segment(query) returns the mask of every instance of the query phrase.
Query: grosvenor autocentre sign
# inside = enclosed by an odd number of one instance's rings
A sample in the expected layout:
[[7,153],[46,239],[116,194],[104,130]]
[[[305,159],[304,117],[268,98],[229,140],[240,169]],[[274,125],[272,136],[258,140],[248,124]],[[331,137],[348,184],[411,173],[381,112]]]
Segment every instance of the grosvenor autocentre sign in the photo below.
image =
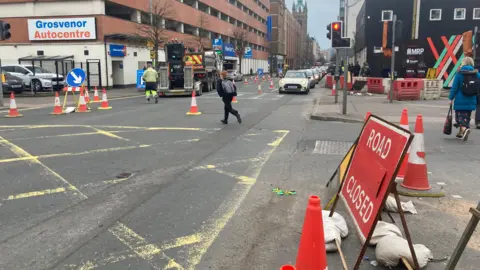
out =
[[359,236],[364,244],[370,233],[376,224],[378,215],[390,190],[390,186],[394,180],[402,160],[408,148],[413,137],[409,132],[387,122],[375,117],[370,117],[366,123],[358,139],[356,147],[350,164],[343,180],[339,196],[344,201],[349,212],[353,220]]
[[96,21],[94,17],[88,17],[86,18],[66,18],[44,19],[28,19],[28,26],[29,40],[33,41],[50,40],[96,40]]

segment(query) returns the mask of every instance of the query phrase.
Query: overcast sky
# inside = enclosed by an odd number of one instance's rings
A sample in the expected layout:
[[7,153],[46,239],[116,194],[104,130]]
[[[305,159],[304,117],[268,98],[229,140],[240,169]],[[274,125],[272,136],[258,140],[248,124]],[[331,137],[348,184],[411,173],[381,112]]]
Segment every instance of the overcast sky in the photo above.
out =
[[[327,32],[326,27],[329,22],[335,21],[339,12],[339,0],[307,0],[308,8],[309,12],[308,17],[308,31],[310,35],[316,38],[320,45],[323,50],[330,47],[329,41],[326,37]],[[291,12],[293,2],[297,3],[297,0],[285,0],[287,7]]]

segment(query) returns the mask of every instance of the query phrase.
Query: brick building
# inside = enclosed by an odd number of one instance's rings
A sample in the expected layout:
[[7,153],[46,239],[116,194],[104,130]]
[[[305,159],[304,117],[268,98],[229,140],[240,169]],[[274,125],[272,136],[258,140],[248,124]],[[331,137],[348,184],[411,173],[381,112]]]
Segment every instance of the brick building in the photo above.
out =
[[[136,84],[136,70],[143,67],[146,62],[150,60],[150,51],[139,29],[142,25],[149,24],[150,12],[149,0],[81,0],[77,1],[61,0],[0,0],[0,18],[11,24],[12,38],[7,41],[0,42],[0,58],[5,64],[18,63],[19,58],[27,56],[65,56],[72,61],[70,65],[80,66],[92,60],[100,63],[99,75],[102,79],[104,86],[123,86]],[[207,50],[212,47],[212,38],[222,38],[225,43],[235,43],[234,31],[247,31],[248,46],[253,50],[252,59],[244,59],[242,63],[242,73],[248,73],[250,69],[268,68],[268,46],[266,21],[270,11],[269,0],[152,0],[154,4],[168,2],[172,10],[162,19],[163,39],[176,38],[191,47],[198,47],[200,41]],[[158,50],[160,61],[165,61],[163,49]]]

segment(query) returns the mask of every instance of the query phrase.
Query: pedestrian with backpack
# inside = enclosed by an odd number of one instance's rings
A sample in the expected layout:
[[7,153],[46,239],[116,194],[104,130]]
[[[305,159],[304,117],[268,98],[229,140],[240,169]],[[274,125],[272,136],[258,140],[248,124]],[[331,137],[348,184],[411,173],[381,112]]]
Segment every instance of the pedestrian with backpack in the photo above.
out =
[[216,87],[218,95],[222,98],[224,105],[224,119],[220,120],[224,124],[228,124],[228,118],[230,113],[236,117],[239,124],[243,123],[239,113],[239,112],[232,108],[232,103],[233,97],[237,95],[237,87],[233,84],[234,83],[226,78],[228,74],[226,71],[221,71],[220,78],[217,82],[217,87]]
[[456,135],[457,138],[461,138],[465,141],[467,140],[470,132],[470,123],[472,111],[476,110],[477,100],[477,95],[480,94],[480,73],[474,67],[474,60],[470,57],[465,57],[462,61],[460,70],[455,76],[449,97],[450,103],[451,105],[453,100],[453,108],[455,111],[455,119],[456,123],[454,126],[460,129]]

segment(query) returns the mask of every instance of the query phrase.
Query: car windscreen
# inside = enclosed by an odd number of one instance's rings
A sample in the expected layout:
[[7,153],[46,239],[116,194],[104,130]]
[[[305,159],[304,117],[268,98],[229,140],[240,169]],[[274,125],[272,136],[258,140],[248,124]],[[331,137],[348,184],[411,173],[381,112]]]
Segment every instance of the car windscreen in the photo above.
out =
[[310,71],[308,70],[304,72],[308,75],[306,76],[311,76],[314,74]]
[[30,71],[34,73],[53,73],[49,71],[45,69],[44,69],[41,67],[36,66],[32,67],[33,66],[25,66],[25,68],[26,68]]
[[287,72],[285,76],[285,78],[306,78],[306,76],[305,72]]

